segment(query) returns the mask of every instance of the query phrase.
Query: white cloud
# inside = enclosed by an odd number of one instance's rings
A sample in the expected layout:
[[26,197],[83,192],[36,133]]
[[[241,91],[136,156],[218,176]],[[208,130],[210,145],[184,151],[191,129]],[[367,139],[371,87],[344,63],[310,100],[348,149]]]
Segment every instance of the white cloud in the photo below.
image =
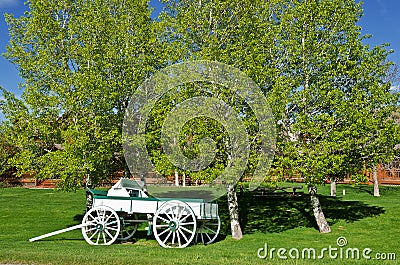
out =
[[23,3],[23,0],[0,0],[0,8],[6,8],[13,7],[17,5],[18,5],[18,3],[22,1]]

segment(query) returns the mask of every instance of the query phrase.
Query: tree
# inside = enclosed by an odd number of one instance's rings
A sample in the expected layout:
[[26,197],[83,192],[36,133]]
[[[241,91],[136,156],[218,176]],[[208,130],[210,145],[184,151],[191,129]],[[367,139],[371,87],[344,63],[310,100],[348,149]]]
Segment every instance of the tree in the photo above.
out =
[[[385,81],[391,84],[391,93],[399,93],[399,89],[400,74],[399,69],[397,64],[391,63],[386,73]],[[373,175],[374,195],[375,197],[379,197],[380,195],[378,178],[377,173],[377,165],[373,165],[372,173]],[[399,113],[398,108],[397,106],[397,110],[394,111],[389,119],[391,120],[391,118],[398,127],[399,124]],[[383,166],[384,169],[390,169],[392,165],[393,167],[395,164],[396,159],[398,159],[398,155],[395,154],[394,160],[388,163],[384,163]],[[398,152],[398,145],[397,143],[395,147],[394,145],[394,153]],[[400,138],[399,140],[398,137],[394,137],[394,139],[398,138],[394,141],[396,142],[400,142]],[[398,133],[394,134],[398,136]],[[381,122],[385,122],[387,121],[383,121]]]
[[126,169],[121,143],[121,130],[123,118],[130,95],[136,88],[154,69],[154,64],[158,55],[156,51],[148,1],[85,1],[81,0],[45,1],[32,0],[28,3],[30,10],[21,18],[15,18],[11,15],[6,15],[11,38],[5,56],[18,67],[20,73],[24,80],[22,102],[26,109],[23,113],[8,113],[5,118],[15,121],[15,115],[22,116],[17,122],[25,124],[19,127],[12,122],[13,128],[18,132],[13,139],[19,151],[11,161],[20,174],[28,172],[35,173],[37,178],[58,178],[63,189],[73,189],[80,186],[87,176],[94,184],[110,176],[117,169]]
[[[361,5],[348,0],[334,1],[293,1],[246,2],[240,5],[232,1],[220,3],[212,3],[201,1],[188,1],[170,2],[161,22],[165,24],[162,35],[171,51],[170,61],[186,59],[206,59],[220,61],[240,68],[258,83],[267,96],[277,120],[277,151],[274,166],[268,179],[274,180],[293,175],[302,175],[308,185],[315,216],[321,232],[329,232],[330,228],[325,219],[318,199],[316,185],[324,182],[326,178],[340,179],[346,176],[360,178],[362,169],[366,162],[375,159],[388,159],[391,155],[386,149],[394,144],[389,137],[395,128],[391,122],[381,124],[396,103],[396,99],[389,92],[390,84],[384,82],[385,70],[389,67],[385,62],[388,51],[382,46],[371,49],[363,44],[360,29],[356,24],[362,13]],[[232,206],[231,220],[238,218]],[[234,198],[234,193],[228,193],[228,197]]]
[[0,128],[0,148],[1,152],[0,159],[0,177],[4,176],[11,170],[11,166],[9,165],[8,160],[15,154],[15,150],[14,146],[10,143],[9,144],[8,139],[6,136],[3,128]]
[[[1,152],[0,157],[0,179],[4,179],[8,177],[9,177],[13,170],[13,167],[10,165],[9,160],[15,155],[17,151],[15,146],[14,145],[10,140],[8,136],[10,129],[6,122],[2,122],[1,124],[0,122],[0,148]],[[1,105],[2,107],[3,103],[0,99],[0,107]]]
[[[270,30],[274,23],[272,18],[275,11],[274,3],[266,3],[262,1],[239,3],[232,1],[217,2],[197,1],[168,1],[165,12],[161,17],[160,39],[165,41],[166,48],[171,50],[169,60],[173,62],[183,60],[197,60],[202,59],[221,62],[235,67],[241,70],[256,82],[264,92],[268,87],[268,80],[274,70],[267,62],[272,61],[274,52],[274,46],[267,47],[268,41],[276,33]],[[251,143],[247,169],[244,174],[251,175],[254,171],[258,161],[257,153],[260,149],[260,133],[257,129],[257,120],[249,105],[232,92],[226,87],[219,87],[214,84],[199,84],[209,90],[209,96],[215,97],[222,100],[231,106],[243,119],[248,131],[249,142]],[[204,172],[212,178],[220,172],[218,165],[225,166],[230,163],[228,151],[229,147],[228,138],[224,136],[217,124],[207,122],[207,131],[213,133],[220,134],[218,148],[220,163],[214,164],[214,172]],[[243,236],[239,223],[238,206],[236,192],[236,184],[227,185],[227,195],[231,220],[232,237],[239,239]],[[200,139],[207,135],[198,131],[194,133],[196,139]],[[195,91],[189,90],[186,95],[195,96]],[[204,128],[198,122],[199,128]]]
[[[371,48],[362,44],[360,29],[356,24],[362,13],[361,4],[343,0],[344,1],[289,1],[286,9],[281,12],[277,19],[281,21],[281,33],[278,38],[281,54],[278,59],[282,67],[281,75],[285,78],[289,88],[283,101],[276,101],[283,107],[281,118],[278,122],[281,135],[288,136],[279,142],[276,166],[286,174],[301,174],[309,187],[315,216],[321,232],[329,232],[330,228],[326,221],[316,196],[316,184],[322,183],[328,178],[339,179],[347,176],[360,177],[365,164],[391,159],[394,142],[392,136],[395,131],[393,123],[387,119],[397,102],[396,97],[389,92],[390,84],[384,82],[385,73],[389,65],[385,62],[389,52],[382,46]],[[279,95],[280,89],[271,94]]]

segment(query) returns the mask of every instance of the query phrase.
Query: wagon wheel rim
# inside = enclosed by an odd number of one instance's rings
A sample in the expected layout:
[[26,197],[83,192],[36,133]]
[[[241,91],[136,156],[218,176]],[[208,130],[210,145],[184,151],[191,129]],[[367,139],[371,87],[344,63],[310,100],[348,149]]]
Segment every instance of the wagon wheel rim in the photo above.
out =
[[158,209],[153,218],[153,232],[156,239],[161,246],[165,248],[183,248],[189,245],[192,241],[195,235],[196,229],[196,218],[194,213],[190,206],[181,201],[173,200],[165,203]]
[[133,237],[133,236],[136,232],[138,227],[138,223],[135,221],[138,219],[136,214],[134,214],[127,217],[120,217],[121,228],[118,236],[117,239],[121,241],[124,240],[128,240]]
[[202,243],[206,245],[211,243],[215,241],[219,234],[221,225],[220,219],[218,216],[217,219],[209,219],[199,220],[195,238],[195,242],[198,243]]
[[87,224],[82,227],[82,234],[84,238],[89,244],[94,245],[109,245],[113,243],[117,238],[120,232],[120,221],[118,216],[116,212],[112,209],[108,207],[104,206],[99,206],[91,209],[86,213],[83,219],[82,224]]

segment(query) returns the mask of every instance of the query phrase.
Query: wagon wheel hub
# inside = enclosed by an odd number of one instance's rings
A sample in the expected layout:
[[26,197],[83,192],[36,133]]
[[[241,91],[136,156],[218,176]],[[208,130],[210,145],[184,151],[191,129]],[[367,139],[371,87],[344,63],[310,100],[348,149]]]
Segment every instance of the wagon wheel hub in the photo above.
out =
[[176,231],[179,227],[179,222],[176,220],[171,220],[169,223],[169,229],[172,231]]
[[96,224],[96,229],[99,231],[103,231],[104,229],[104,225],[99,223],[100,224]]

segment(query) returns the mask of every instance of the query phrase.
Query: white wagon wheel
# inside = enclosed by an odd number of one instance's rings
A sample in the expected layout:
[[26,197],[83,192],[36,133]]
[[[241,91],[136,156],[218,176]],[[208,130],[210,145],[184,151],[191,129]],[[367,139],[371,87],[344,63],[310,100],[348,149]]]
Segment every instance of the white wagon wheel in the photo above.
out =
[[83,219],[82,224],[87,224],[82,227],[82,234],[85,239],[89,244],[94,245],[109,245],[113,243],[117,238],[119,234],[120,230],[120,221],[118,216],[116,212],[112,209],[108,207],[104,206],[98,206],[89,210],[85,215]]
[[121,216],[120,219],[121,227],[120,232],[117,239],[120,240],[127,240],[133,237],[133,236],[136,232],[138,227],[138,222],[136,222],[137,220],[138,219],[136,214],[132,214],[132,215]]
[[196,228],[196,218],[194,213],[190,206],[183,202],[176,200],[172,200],[165,203],[158,209],[153,218],[153,232],[156,239],[161,246],[165,248],[183,248],[190,244],[195,236]]
[[196,242],[200,242],[204,244],[209,244],[215,241],[219,233],[221,225],[221,222],[219,217],[216,218],[218,219],[208,219],[198,220],[198,226],[195,239]]

